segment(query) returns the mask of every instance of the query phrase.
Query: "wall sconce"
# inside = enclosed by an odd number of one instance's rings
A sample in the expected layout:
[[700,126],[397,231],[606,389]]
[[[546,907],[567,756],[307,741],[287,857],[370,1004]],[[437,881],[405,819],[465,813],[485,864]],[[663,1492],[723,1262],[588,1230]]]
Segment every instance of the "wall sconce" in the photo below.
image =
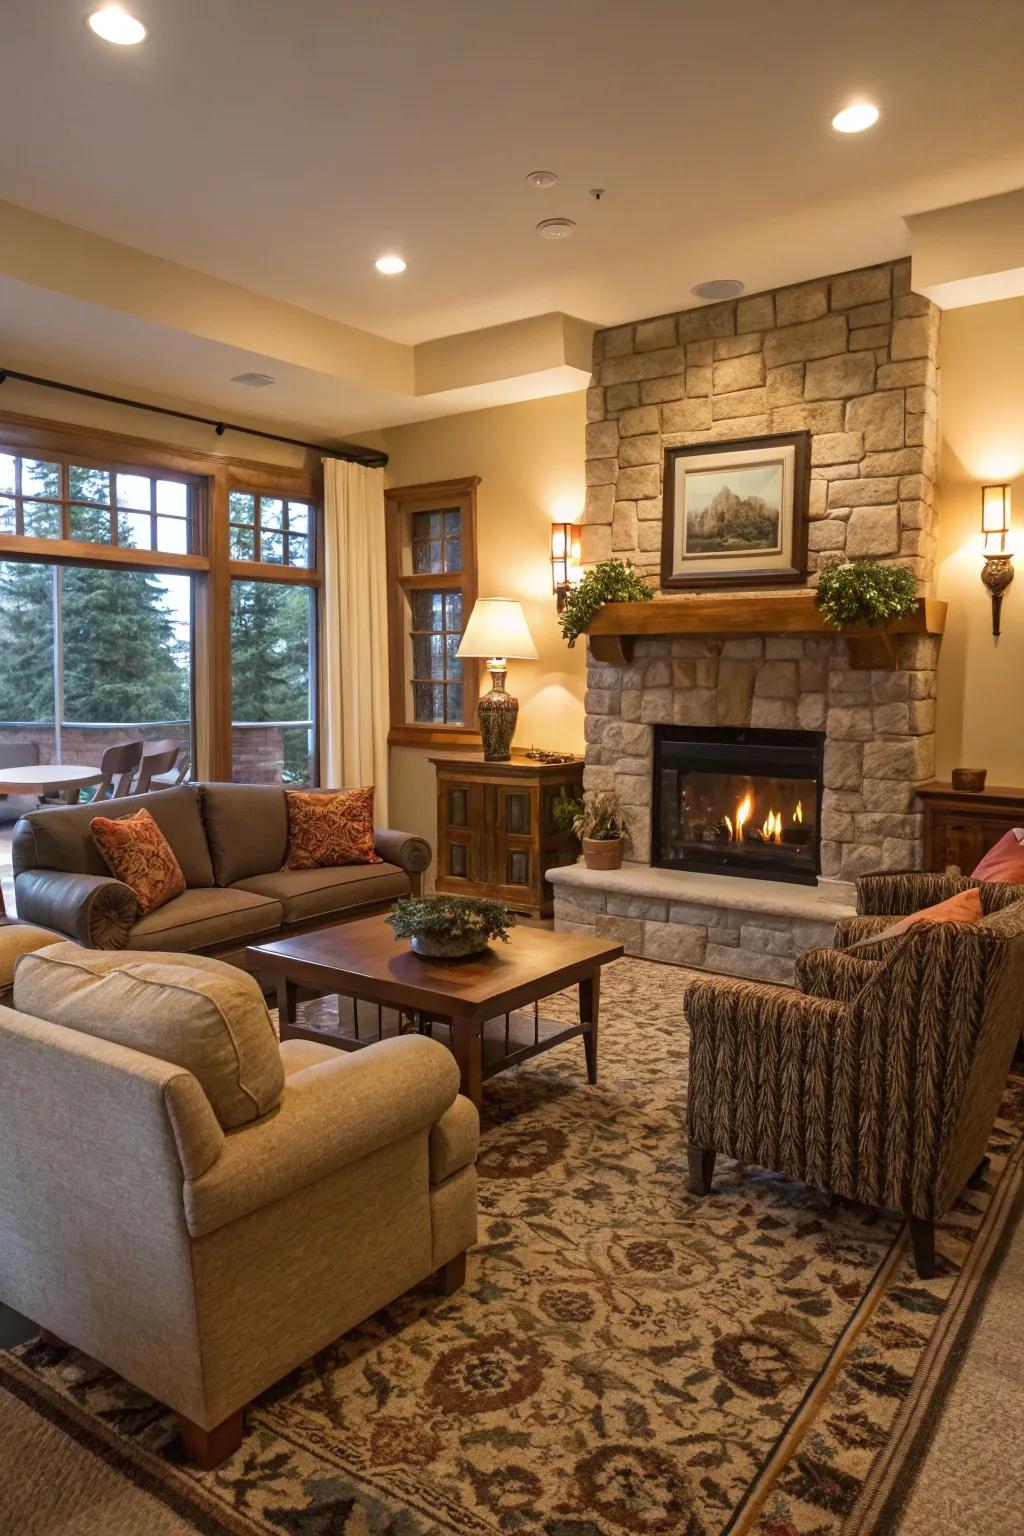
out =
[[568,593],[581,580],[581,550],[578,525],[570,522],[553,522],[551,526],[551,546],[552,590],[556,596],[558,612],[562,611]]
[[1004,593],[1014,579],[1013,558],[1009,542],[1011,519],[1011,493],[1009,484],[995,484],[982,486],[982,522],[984,566],[982,572],[982,581],[991,595],[992,605],[992,632],[994,636],[1000,636],[1001,608]]

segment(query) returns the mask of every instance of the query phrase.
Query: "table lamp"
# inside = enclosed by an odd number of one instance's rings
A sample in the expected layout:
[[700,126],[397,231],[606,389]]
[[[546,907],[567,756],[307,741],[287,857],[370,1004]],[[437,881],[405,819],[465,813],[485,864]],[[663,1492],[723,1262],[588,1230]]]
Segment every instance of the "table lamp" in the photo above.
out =
[[511,755],[511,745],[519,709],[519,701],[505,690],[508,658],[538,660],[538,655],[519,601],[502,598],[482,598],[475,603],[457,652],[460,658],[485,658],[491,675],[491,689],[478,702],[478,716],[485,761],[508,761]]

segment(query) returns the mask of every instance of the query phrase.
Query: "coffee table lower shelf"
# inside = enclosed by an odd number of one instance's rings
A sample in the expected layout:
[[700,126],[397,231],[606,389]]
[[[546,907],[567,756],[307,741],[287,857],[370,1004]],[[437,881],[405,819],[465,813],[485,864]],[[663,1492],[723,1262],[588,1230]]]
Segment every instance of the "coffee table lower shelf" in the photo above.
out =
[[[336,1025],[323,1008],[323,1023],[280,1022],[281,1040],[300,1039],[327,1044],[346,1051],[356,1051],[380,1040],[392,1039],[403,1033],[423,1033],[451,1046],[454,1032],[452,1024],[445,1019],[431,1019],[373,1004],[337,996],[338,1020]],[[570,1025],[544,1017],[537,1010],[520,1010],[506,1016],[499,1016],[485,1023],[481,1036],[481,1075],[483,1080],[570,1040],[583,1037],[586,1049],[587,1024],[579,1021]],[[304,1017],[311,1008],[308,1003],[302,1010]]]
[[[593,1010],[586,982],[580,984],[580,1020],[571,1024],[545,1018],[537,1007],[501,1015],[486,1021],[481,1029],[467,1028],[464,1039],[460,1021],[390,1007],[337,994],[322,995],[303,1005],[299,1001],[299,989],[292,983],[280,979],[278,986],[280,1040],[300,1039],[328,1045],[346,1051],[358,1051],[374,1043],[410,1033],[422,1033],[449,1046],[459,1061],[463,1088],[479,1107],[479,1099],[471,1090],[475,1074],[472,1061],[462,1060],[474,1054],[474,1038],[479,1036],[479,1079],[480,1083],[543,1052],[576,1038],[583,1040],[588,1079],[592,1085],[597,1083],[596,1021],[581,1015]],[[337,1002],[337,1021],[329,1011],[331,996]],[[307,1021],[310,1009],[323,1020],[313,1024]],[[303,1015],[301,1023],[297,1015],[300,1007]]]

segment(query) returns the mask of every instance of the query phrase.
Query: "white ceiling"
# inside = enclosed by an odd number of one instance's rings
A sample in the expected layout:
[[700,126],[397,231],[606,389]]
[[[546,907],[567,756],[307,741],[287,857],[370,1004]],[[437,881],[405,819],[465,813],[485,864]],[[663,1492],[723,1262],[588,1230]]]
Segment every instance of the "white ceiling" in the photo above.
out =
[[[1008,190],[1024,183],[1024,115],[1019,108],[1024,6],[1019,0],[733,0],[729,7],[672,0],[226,0],[125,0],[151,29],[141,49],[104,46],[84,26],[90,0],[5,0],[0,15],[0,198],[405,344],[557,310],[605,325],[686,306],[693,283],[715,276],[741,277],[750,291],[895,256],[909,249],[903,215]],[[862,136],[837,136],[828,125],[833,111],[862,94],[882,110],[878,126]],[[577,219],[579,231],[565,244],[538,239],[535,222],[559,214]],[[372,259],[389,248],[407,256],[409,272],[389,281],[374,273]],[[258,407],[302,420],[306,402],[282,391]],[[370,400],[344,401],[344,424],[374,426]],[[536,192],[523,179],[535,167],[557,171],[558,187]]]

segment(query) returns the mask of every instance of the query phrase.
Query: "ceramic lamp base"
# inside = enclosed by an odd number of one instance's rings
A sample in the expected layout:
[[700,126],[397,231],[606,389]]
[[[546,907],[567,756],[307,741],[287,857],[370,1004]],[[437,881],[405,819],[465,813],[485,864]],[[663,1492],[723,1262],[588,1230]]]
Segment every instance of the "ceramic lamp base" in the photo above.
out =
[[519,708],[518,700],[505,690],[506,669],[490,664],[492,684],[491,690],[479,700],[478,717],[485,761],[508,761],[511,756],[511,746],[516,726]]

